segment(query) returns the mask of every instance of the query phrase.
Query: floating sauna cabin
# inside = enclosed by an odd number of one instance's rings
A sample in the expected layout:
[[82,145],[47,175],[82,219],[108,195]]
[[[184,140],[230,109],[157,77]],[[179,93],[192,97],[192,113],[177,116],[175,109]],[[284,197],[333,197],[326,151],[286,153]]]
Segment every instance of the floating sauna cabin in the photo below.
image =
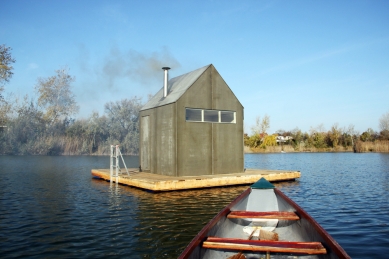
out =
[[140,112],[140,143],[139,158],[142,171],[169,176],[190,176],[240,173],[244,171],[243,130],[243,107],[229,87],[212,64],[168,80],[168,72],[169,68],[165,67],[165,78],[164,87],[143,106]]

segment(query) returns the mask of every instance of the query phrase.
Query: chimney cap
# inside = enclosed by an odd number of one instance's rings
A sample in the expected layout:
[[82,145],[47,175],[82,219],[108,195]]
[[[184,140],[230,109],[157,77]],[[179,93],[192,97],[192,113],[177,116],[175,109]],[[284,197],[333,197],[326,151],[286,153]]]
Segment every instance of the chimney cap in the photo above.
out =
[[171,68],[169,67],[162,67],[163,70],[169,70]]

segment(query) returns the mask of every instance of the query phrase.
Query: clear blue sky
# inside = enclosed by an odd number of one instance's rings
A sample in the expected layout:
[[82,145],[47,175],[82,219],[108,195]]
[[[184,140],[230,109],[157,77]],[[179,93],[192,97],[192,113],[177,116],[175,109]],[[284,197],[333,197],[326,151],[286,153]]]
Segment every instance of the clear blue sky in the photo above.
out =
[[86,118],[94,111],[98,111],[102,116],[104,103],[136,96],[142,97],[145,102],[148,94],[154,94],[163,86],[163,66],[171,66],[170,78],[212,63],[216,68],[245,108],[245,130],[248,134],[257,116],[270,116],[270,134],[280,129],[291,130],[297,127],[306,132],[322,123],[327,131],[336,123],[341,127],[347,127],[352,123],[360,134],[368,128],[378,131],[379,119],[384,113],[389,112],[389,1],[230,1],[57,1],[3,0],[0,4],[0,44],[5,44],[13,49],[12,54],[16,61],[14,65],[14,76],[6,87],[6,93],[35,96],[34,87],[38,77],[50,77],[58,68],[69,67],[71,75],[76,77],[73,89],[80,107],[78,118]]

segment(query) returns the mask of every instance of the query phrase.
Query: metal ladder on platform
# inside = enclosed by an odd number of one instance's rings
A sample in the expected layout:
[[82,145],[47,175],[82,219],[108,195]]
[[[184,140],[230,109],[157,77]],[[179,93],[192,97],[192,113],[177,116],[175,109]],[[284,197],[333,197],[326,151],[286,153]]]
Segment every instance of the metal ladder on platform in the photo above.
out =
[[128,170],[122,155],[120,151],[119,145],[111,145],[110,167],[110,177],[119,177],[119,174],[123,174],[121,171],[120,165],[119,161],[120,163],[119,155],[122,160],[124,166],[126,170],[127,175],[130,176],[130,174]]

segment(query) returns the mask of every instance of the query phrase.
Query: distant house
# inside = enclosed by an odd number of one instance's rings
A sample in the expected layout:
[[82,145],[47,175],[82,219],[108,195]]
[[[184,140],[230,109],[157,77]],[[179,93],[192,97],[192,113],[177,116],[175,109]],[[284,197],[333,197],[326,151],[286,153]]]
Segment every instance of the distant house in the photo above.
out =
[[244,171],[243,142],[243,107],[229,87],[212,64],[171,79],[167,80],[167,72],[169,68],[165,68],[165,83],[163,88],[144,105],[140,112],[140,140],[139,160],[142,171],[171,176],[191,176],[236,173]]
[[289,136],[277,136],[276,138],[276,142],[279,143],[283,143],[293,139],[293,137]]

